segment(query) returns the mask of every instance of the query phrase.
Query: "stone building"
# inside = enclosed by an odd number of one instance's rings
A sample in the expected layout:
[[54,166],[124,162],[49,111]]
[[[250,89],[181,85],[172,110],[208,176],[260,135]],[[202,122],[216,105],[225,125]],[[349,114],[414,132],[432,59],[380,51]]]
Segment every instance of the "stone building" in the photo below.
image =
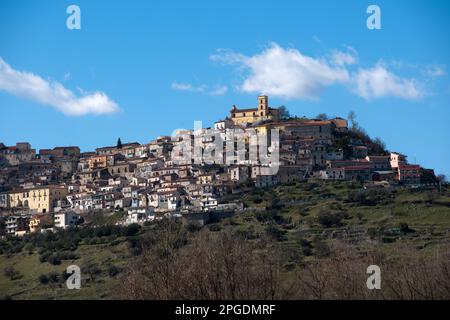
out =
[[9,192],[9,200],[11,208],[27,208],[42,213],[52,212],[57,200],[64,200],[67,195],[67,188],[63,186],[51,185],[43,186],[30,189],[23,189]]
[[234,105],[230,112],[230,117],[234,124],[238,124],[243,125],[253,123],[259,121],[268,120],[279,121],[279,110],[276,108],[269,108],[268,96],[258,96],[258,108],[242,109],[238,109]]

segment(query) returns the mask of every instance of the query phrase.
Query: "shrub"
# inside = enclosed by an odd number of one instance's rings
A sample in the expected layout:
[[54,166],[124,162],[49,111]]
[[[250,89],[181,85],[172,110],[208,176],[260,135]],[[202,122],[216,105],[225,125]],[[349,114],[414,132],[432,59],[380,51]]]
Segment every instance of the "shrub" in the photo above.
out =
[[38,279],[40,280],[38,281],[42,284],[47,284],[49,283],[49,279],[47,275],[45,274],[41,274]]
[[396,238],[394,237],[383,237],[382,240],[383,243],[394,243],[396,240]]
[[94,281],[96,277],[97,276],[101,274],[101,270],[99,266],[95,263],[91,263],[84,266],[83,270],[88,274],[91,281]]
[[311,248],[313,247],[310,241],[306,240],[308,239],[301,238],[299,241],[300,244],[302,248]]
[[61,260],[58,255],[59,254],[55,253],[53,254],[49,256],[48,255],[47,262],[53,265],[59,265],[61,264]]
[[287,239],[286,236],[286,231],[284,230],[279,229],[276,225],[272,224],[269,224],[266,228],[265,230],[267,234],[273,238],[278,241],[282,241]]
[[343,214],[341,213],[335,213],[323,212],[323,211],[319,213],[318,218],[319,223],[324,226],[324,227],[329,228],[333,226],[339,226],[341,223],[342,218],[343,220]]
[[42,263],[46,262],[51,254],[51,253],[46,251],[42,251],[42,253],[40,255],[39,259],[41,263]]
[[134,236],[140,231],[141,227],[137,224],[132,224],[126,227],[124,233],[122,234],[128,237],[133,236]]
[[284,205],[279,198],[273,197],[269,200],[268,209],[279,209],[284,207]]
[[303,246],[302,251],[305,257],[306,256],[311,256],[313,255],[313,251],[312,248],[308,247],[304,247]]
[[404,233],[408,233],[412,231],[409,227],[409,225],[408,224],[404,222],[400,222],[399,225],[400,232]]
[[110,277],[113,277],[120,273],[121,269],[118,267],[114,265],[111,265],[108,269],[108,273]]
[[54,283],[58,283],[60,279],[60,277],[58,273],[56,272],[50,272],[48,275],[49,282]]
[[258,204],[262,203],[263,201],[263,199],[259,196],[255,196],[253,199],[253,203]]

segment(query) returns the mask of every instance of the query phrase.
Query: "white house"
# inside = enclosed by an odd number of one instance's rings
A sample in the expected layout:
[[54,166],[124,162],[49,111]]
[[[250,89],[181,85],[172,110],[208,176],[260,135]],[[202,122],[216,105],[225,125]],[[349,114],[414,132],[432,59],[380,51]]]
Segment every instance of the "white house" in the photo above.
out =
[[71,226],[74,226],[80,223],[81,219],[80,215],[72,211],[68,211],[66,212],[56,213],[54,217],[54,223],[56,228],[60,228],[65,229]]
[[155,219],[154,209],[150,207],[146,208],[138,208],[130,209],[124,223],[125,225],[136,223],[142,223],[146,221],[151,221]]
[[216,198],[209,196],[203,196],[200,203],[202,210],[206,211],[210,210],[215,209],[217,208],[218,202]]

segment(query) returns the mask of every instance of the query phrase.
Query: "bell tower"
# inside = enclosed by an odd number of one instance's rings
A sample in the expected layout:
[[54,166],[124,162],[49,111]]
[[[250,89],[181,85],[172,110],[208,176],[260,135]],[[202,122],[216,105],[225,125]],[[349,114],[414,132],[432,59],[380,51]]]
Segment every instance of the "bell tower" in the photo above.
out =
[[268,96],[262,95],[263,96],[258,96],[258,111],[260,114],[260,116],[266,116],[268,113],[269,108],[268,101]]

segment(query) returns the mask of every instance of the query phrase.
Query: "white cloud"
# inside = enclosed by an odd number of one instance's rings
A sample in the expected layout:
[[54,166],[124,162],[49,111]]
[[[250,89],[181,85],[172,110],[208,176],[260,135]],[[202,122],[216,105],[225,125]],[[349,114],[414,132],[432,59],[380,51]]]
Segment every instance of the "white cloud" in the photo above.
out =
[[191,84],[187,83],[183,83],[173,82],[172,85],[172,89],[179,90],[179,91],[198,92],[204,92],[206,88],[205,87],[204,85],[198,86],[194,86]]
[[414,79],[402,78],[387,70],[387,69],[383,63],[379,62],[375,67],[368,69],[359,69],[353,78],[354,86],[355,84],[354,90],[357,94],[367,100],[390,96],[411,100],[421,99],[425,94],[417,80]]
[[427,67],[424,73],[428,76],[431,77],[441,77],[446,75],[446,72],[444,67],[442,66],[431,66]]
[[334,64],[338,66],[351,65],[356,64],[358,61],[358,55],[355,49],[348,47],[348,52],[344,52],[336,50],[332,50],[331,60]]
[[213,95],[222,95],[226,94],[228,90],[227,86],[220,86],[210,91],[210,94]]
[[335,84],[349,82],[349,74],[344,68],[331,66],[326,60],[314,58],[304,55],[295,49],[285,49],[274,43],[260,53],[253,56],[247,56],[228,51],[220,51],[209,58],[214,61],[220,61],[231,64],[237,64],[249,73],[239,88],[241,91],[252,93],[261,93],[284,98],[312,99],[317,98],[321,91],[326,87]]
[[224,95],[228,90],[227,86],[218,86],[210,90],[208,86],[203,84],[198,86],[195,86],[189,83],[185,83],[173,82],[171,85],[172,89],[182,91],[201,93],[203,93],[213,95]]
[[357,50],[347,46],[347,52],[334,50],[324,58],[306,56],[296,49],[292,48],[285,49],[273,43],[260,53],[252,56],[248,56],[228,50],[219,49],[216,54],[210,56],[210,60],[238,66],[243,75],[243,80],[238,86],[239,90],[250,93],[265,94],[277,97],[292,99],[316,99],[324,89],[333,85],[341,85],[367,100],[376,98],[391,97],[413,100],[426,96],[423,88],[417,80],[400,77],[388,70],[386,66],[380,62],[373,68],[361,68],[355,71],[350,67],[357,64],[359,60]]
[[89,94],[78,96],[71,91],[65,88],[60,82],[48,81],[39,76],[29,72],[15,70],[0,57],[0,90],[4,91],[19,97],[34,101],[41,104],[51,106],[65,114],[79,116],[89,114],[109,114],[117,112],[120,110],[117,104],[113,101],[104,93],[99,91]]

